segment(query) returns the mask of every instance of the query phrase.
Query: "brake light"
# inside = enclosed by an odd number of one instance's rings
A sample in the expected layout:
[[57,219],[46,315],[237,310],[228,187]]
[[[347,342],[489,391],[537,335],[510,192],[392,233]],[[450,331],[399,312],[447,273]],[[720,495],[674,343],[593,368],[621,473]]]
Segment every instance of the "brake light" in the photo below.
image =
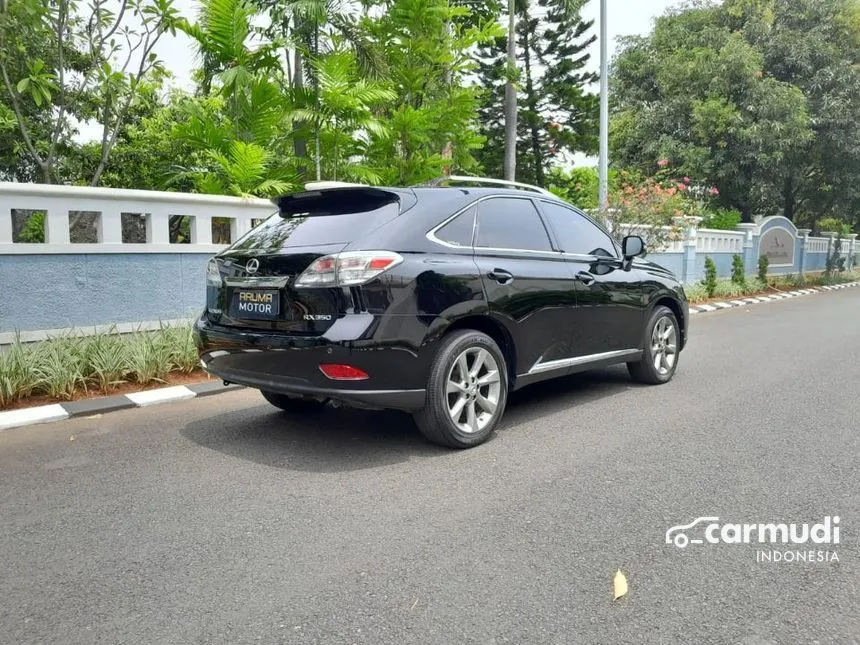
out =
[[330,287],[355,286],[367,283],[386,271],[401,263],[404,259],[399,254],[387,251],[352,251],[322,257],[315,260],[296,280],[293,286],[302,288],[315,287]]
[[370,376],[362,370],[349,365],[341,364],[320,364],[320,369],[326,377],[332,380],[367,380]]
[[223,286],[223,280],[219,268],[217,260],[213,258],[208,262],[206,269],[206,280],[207,286],[211,286],[219,288]]

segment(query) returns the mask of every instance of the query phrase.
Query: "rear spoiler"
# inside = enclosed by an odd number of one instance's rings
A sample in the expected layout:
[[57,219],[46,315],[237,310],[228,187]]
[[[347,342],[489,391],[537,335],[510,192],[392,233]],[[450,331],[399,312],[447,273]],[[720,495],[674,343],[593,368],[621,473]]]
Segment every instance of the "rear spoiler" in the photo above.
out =
[[[401,215],[418,201],[412,189],[384,188],[352,184],[336,184],[336,182],[319,182],[329,184],[324,187],[318,187],[295,193],[279,196],[271,200],[277,207],[282,218],[300,214],[309,214],[330,215],[359,212],[363,210],[373,210],[390,203],[399,203]],[[315,185],[310,183],[308,187]]]

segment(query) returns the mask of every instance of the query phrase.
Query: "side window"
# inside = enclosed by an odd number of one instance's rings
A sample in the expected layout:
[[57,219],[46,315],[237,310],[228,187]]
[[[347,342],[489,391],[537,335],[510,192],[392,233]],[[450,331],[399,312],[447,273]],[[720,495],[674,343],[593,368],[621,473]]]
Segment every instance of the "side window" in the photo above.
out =
[[471,247],[473,239],[475,212],[475,208],[471,207],[470,209],[464,212],[448,223],[436,231],[435,237],[442,241],[455,246]]
[[510,198],[492,198],[479,203],[478,209],[478,227],[476,247],[541,251],[552,251],[549,237],[538,212],[531,200]]
[[591,255],[610,257],[617,257],[616,247],[609,236],[585,217],[573,210],[552,202],[542,201],[541,205],[558,240],[563,252],[572,254]]

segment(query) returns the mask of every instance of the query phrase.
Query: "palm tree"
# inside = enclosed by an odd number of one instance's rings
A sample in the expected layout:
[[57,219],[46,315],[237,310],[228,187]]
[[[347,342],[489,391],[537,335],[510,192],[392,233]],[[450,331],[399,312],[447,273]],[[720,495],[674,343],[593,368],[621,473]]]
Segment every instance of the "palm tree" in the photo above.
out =
[[[334,50],[336,38],[345,43],[354,52],[359,69],[364,77],[379,79],[385,75],[386,64],[379,48],[362,30],[357,16],[362,3],[351,0],[256,0],[260,5],[268,10],[274,27],[280,32],[280,36],[293,48],[292,55],[290,84],[297,100],[304,99],[306,106],[313,110],[320,111],[319,85],[314,62],[321,56]],[[321,179],[320,124],[313,123],[315,146],[315,171],[317,180]],[[307,143],[298,130],[294,136],[295,156],[302,158],[307,157]],[[305,92],[305,77],[311,79],[312,93]]]
[[173,180],[189,179],[199,192],[242,195],[256,194],[268,196],[288,189],[297,183],[295,175],[287,166],[287,156],[276,154],[284,133],[292,126],[297,114],[278,80],[283,71],[276,53],[277,42],[254,43],[256,34],[251,22],[257,11],[248,0],[202,0],[197,24],[183,24],[180,28],[194,39],[204,60],[204,84],[208,98],[189,106],[186,120],[174,128],[174,136],[187,142],[199,154],[189,162],[191,167],[180,167],[174,172]]
[[[313,60],[314,74],[318,84],[316,105],[303,117],[314,121],[317,133],[317,147],[315,155],[321,167],[322,156],[321,147],[330,148],[329,169],[333,180],[338,180],[344,158],[361,155],[366,151],[367,135],[381,136],[386,132],[384,127],[374,114],[374,109],[386,101],[393,101],[396,97],[394,92],[381,83],[362,77],[356,55],[352,50],[339,49]],[[358,164],[353,164],[346,169],[355,178],[372,179],[370,169]],[[318,178],[322,174],[318,166]]]

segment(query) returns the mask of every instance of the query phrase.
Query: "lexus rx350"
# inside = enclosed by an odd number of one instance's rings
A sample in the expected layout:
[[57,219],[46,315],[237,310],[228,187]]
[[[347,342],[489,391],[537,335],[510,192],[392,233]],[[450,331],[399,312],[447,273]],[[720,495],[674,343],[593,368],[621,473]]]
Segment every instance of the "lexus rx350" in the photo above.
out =
[[431,441],[459,449],[487,441],[501,419],[510,392],[539,381],[624,362],[634,380],[657,385],[671,380],[687,338],[689,310],[682,284],[667,270],[643,259],[644,245],[641,237],[625,237],[619,244],[587,214],[545,191],[517,185],[456,185],[404,188],[349,186],[314,188],[277,198],[273,215],[211,260],[207,268],[207,306],[194,327],[203,368],[224,381],[259,389],[268,402],[290,413],[313,412],[332,402],[350,406],[397,409],[412,413],[420,430]]

